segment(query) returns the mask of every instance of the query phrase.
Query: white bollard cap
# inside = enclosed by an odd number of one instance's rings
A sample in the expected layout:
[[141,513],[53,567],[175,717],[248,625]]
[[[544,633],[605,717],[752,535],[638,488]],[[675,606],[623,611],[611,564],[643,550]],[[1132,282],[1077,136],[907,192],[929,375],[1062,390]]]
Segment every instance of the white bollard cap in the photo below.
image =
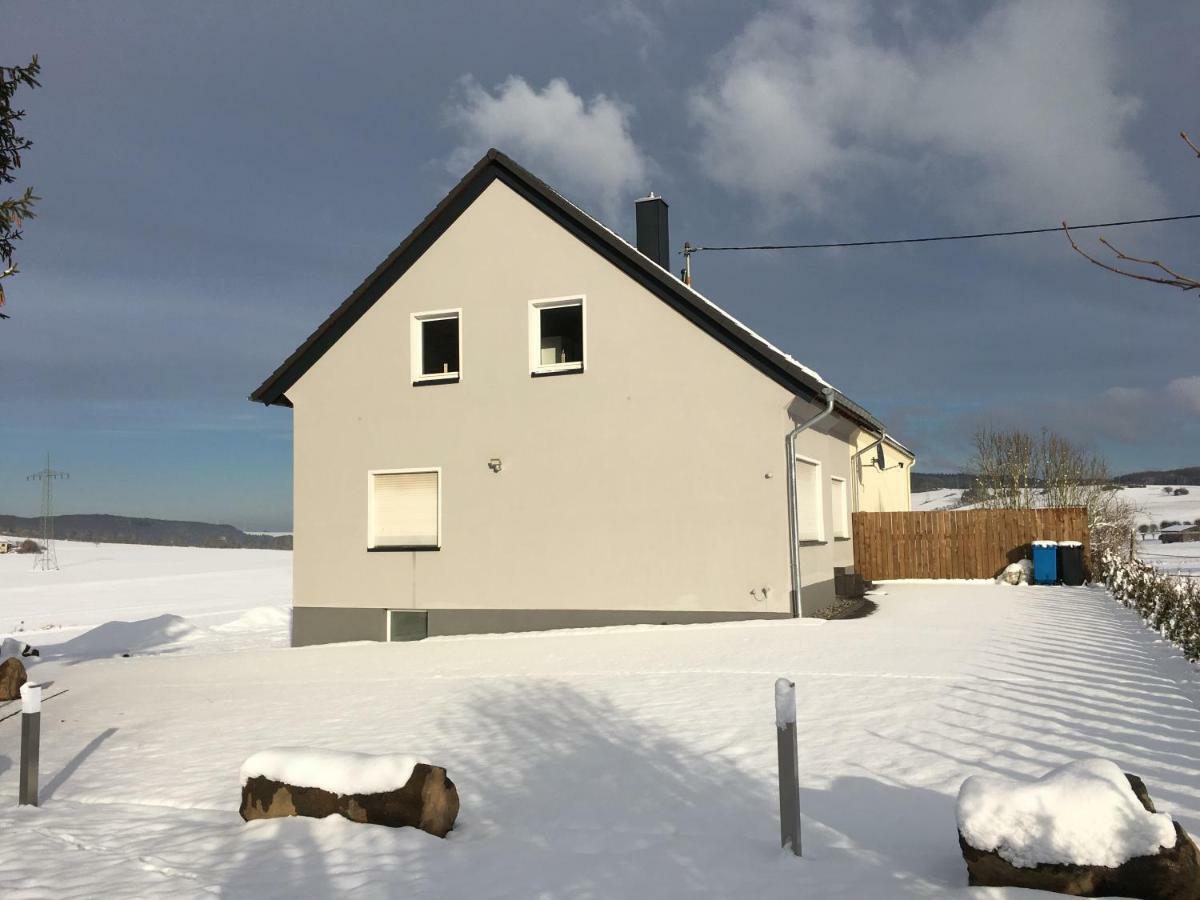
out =
[[42,685],[27,683],[21,686],[20,691],[22,702],[22,710],[24,714],[32,714],[40,712],[42,697]]
[[783,728],[796,722],[795,683],[782,677],[777,679],[775,686],[776,723],[778,728]]

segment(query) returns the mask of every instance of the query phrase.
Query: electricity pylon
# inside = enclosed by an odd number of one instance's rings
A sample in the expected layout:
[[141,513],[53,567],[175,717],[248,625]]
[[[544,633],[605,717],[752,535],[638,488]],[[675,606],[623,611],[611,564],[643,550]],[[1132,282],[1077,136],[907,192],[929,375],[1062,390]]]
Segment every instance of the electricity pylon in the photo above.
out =
[[69,473],[53,470],[50,466],[50,457],[47,453],[45,469],[30,475],[26,479],[42,481],[42,504],[41,508],[42,530],[42,540],[41,551],[35,561],[34,569],[51,570],[59,569],[53,542],[54,538],[52,496],[52,484],[54,479],[64,479],[69,477]]

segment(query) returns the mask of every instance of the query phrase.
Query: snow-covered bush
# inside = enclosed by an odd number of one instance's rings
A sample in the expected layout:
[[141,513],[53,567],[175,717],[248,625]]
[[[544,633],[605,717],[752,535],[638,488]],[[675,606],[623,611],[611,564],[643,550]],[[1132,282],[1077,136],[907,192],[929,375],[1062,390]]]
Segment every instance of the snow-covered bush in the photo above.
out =
[[1033,561],[1025,559],[1008,565],[1003,571],[997,580],[1002,583],[1013,585],[1029,584],[1032,580],[1033,572]]
[[1140,560],[1107,550],[1099,556],[1099,575],[1115,598],[1125,606],[1136,610],[1151,627],[1180,648],[1191,661],[1200,660],[1200,584],[1193,579],[1162,573]]

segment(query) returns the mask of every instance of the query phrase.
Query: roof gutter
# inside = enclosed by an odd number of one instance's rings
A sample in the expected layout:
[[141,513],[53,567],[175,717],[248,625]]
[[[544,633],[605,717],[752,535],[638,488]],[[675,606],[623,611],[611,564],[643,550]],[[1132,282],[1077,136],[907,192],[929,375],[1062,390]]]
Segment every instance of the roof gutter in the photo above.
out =
[[787,456],[787,499],[789,532],[790,600],[792,618],[799,618],[801,614],[800,592],[801,594],[797,518],[798,493],[795,462],[796,458],[795,446],[798,435],[829,415],[833,412],[835,401],[835,391],[831,388],[825,388],[822,392],[826,402],[825,408],[808,419],[798,424],[787,434],[785,441]]

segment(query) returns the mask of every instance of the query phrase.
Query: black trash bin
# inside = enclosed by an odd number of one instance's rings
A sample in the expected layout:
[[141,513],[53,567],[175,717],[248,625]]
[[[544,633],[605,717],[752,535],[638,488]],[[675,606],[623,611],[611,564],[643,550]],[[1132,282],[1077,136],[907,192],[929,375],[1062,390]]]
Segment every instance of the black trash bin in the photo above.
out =
[[1083,547],[1082,543],[1075,541],[1059,541],[1058,546],[1058,571],[1059,577],[1064,585],[1078,586],[1084,584],[1084,566]]

